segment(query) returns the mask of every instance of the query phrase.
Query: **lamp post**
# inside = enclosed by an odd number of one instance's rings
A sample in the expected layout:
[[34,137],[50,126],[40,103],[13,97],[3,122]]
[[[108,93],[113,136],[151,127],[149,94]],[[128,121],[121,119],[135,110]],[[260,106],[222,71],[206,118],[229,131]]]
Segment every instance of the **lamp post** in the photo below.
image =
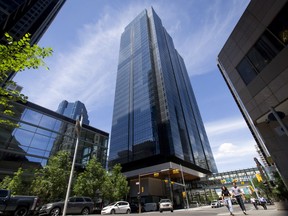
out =
[[182,177],[182,181],[184,189],[186,202],[186,208],[188,209],[189,208],[188,195],[186,190],[186,186],[183,173],[182,165],[180,164],[181,175]]
[[63,216],[65,216],[66,215],[68,200],[70,194],[70,190],[72,182],[74,170],[74,168],[76,160],[77,152],[79,143],[79,139],[82,126],[82,124],[83,118],[81,113],[80,118],[80,120],[76,120],[75,129],[76,135],[77,135],[75,147],[73,160],[72,164],[71,169],[69,180],[69,181],[66,194],[65,203],[64,201]]

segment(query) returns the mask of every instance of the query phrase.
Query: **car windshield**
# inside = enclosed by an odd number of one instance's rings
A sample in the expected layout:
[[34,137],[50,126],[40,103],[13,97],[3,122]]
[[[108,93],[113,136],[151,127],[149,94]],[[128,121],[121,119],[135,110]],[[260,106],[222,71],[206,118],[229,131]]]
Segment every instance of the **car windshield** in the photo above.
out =
[[112,202],[114,203],[111,203],[107,206],[112,206],[116,204],[116,202]]
[[161,204],[163,202],[172,202],[168,199],[164,199],[160,200]]

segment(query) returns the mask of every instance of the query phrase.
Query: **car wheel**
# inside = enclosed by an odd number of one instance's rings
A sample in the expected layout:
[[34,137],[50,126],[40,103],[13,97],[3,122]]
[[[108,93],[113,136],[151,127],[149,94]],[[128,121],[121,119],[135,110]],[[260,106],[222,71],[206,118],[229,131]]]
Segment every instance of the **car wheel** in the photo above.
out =
[[90,213],[89,208],[85,207],[81,212],[82,215],[88,215]]
[[130,214],[130,210],[128,209],[126,213],[129,214]]
[[164,211],[160,210],[160,214],[161,213]]
[[115,210],[113,208],[111,211],[111,214],[115,214]]
[[50,216],[59,216],[60,214],[60,208],[58,207],[56,207],[52,209],[50,213]]
[[28,213],[28,208],[23,206],[22,207],[18,207],[14,213],[14,216],[26,216]]
[[171,212],[173,212],[173,209],[171,209]]

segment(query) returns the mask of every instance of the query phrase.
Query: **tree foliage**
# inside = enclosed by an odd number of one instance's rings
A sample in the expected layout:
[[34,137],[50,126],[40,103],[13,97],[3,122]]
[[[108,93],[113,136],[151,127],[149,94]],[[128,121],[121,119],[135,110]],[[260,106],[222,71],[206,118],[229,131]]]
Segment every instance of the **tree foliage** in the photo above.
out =
[[275,181],[274,179],[275,186],[272,191],[277,201],[280,200],[288,200],[288,191],[281,178],[280,174],[277,172],[275,172],[273,173],[274,177]]
[[94,156],[88,163],[84,172],[79,174],[75,183],[73,190],[76,195],[88,196],[92,198],[102,198],[102,199],[110,202],[123,199],[128,194],[129,190],[128,183],[125,176],[121,172],[121,168],[120,164],[115,165],[110,173],[107,172],[97,160]]
[[103,191],[103,186],[105,183],[107,177],[106,170],[102,167],[101,162],[100,164],[94,156],[88,163],[86,167],[85,171],[79,174],[75,183],[74,186],[73,190],[76,195],[88,196],[93,198],[99,196],[97,195]]
[[67,188],[71,167],[71,163],[70,154],[66,151],[59,151],[56,155],[51,157],[47,165],[43,168],[36,171],[35,177],[32,182],[31,189],[31,193],[40,197],[43,202],[51,202],[60,199],[64,199],[66,194]]
[[112,169],[112,170],[108,177],[108,181],[106,185],[110,188],[106,188],[105,198],[110,201],[115,201],[120,200],[126,197],[130,189],[128,185],[128,183],[125,176],[121,173],[121,170],[122,168],[120,164],[116,164]]
[[13,178],[9,177],[11,176],[6,176],[0,184],[0,188],[5,189],[11,190],[12,194],[14,195],[19,194],[23,194],[24,188],[25,188],[23,182],[23,177],[22,179],[23,173],[23,169],[20,167],[14,174]]
[[[8,119],[15,114],[13,110],[13,105],[8,102],[15,101],[21,101],[25,102],[28,98],[26,96],[15,90],[11,91],[6,89],[6,85],[16,85],[15,81],[10,81],[6,82],[7,79],[12,72],[19,72],[29,68],[37,69],[42,66],[46,67],[46,63],[42,60],[47,57],[52,55],[52,48],[42,48],[35,44],[30,46],[30,34],[27,33],[23,38],[15,42],[12,37],[7,33],[5,35],[8,44],[0,44],[0,102],[0,114],[1,116],[0,121],[0,125],[17,127],[18,125]],[[2,118],[3,115],[6,118]]]

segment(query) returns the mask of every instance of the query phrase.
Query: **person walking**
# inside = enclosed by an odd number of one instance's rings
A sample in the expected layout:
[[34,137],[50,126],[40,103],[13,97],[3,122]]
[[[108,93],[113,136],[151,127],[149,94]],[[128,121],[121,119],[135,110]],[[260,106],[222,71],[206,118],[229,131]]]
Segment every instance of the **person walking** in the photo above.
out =
[[224,201],[224,203],[228,209],[230,213],[231,216],[234,216],[233,212],[233,208],[231,200],[231,195],[229,191],[226,186],[223,186],[221,187],[222,191],[222,201]]
[[257,204],[255,198],[252,196],[251,195],[250,202],[252,203],[256,210],[258,210]]
[[243,201],[242,196],[244,196],[241,190],[237,185],[236,182],[233,182],[233,187],[231,188],[232,194],[233,195],[234,195],[241,209],[245,215],[247,215],[245,206]]

